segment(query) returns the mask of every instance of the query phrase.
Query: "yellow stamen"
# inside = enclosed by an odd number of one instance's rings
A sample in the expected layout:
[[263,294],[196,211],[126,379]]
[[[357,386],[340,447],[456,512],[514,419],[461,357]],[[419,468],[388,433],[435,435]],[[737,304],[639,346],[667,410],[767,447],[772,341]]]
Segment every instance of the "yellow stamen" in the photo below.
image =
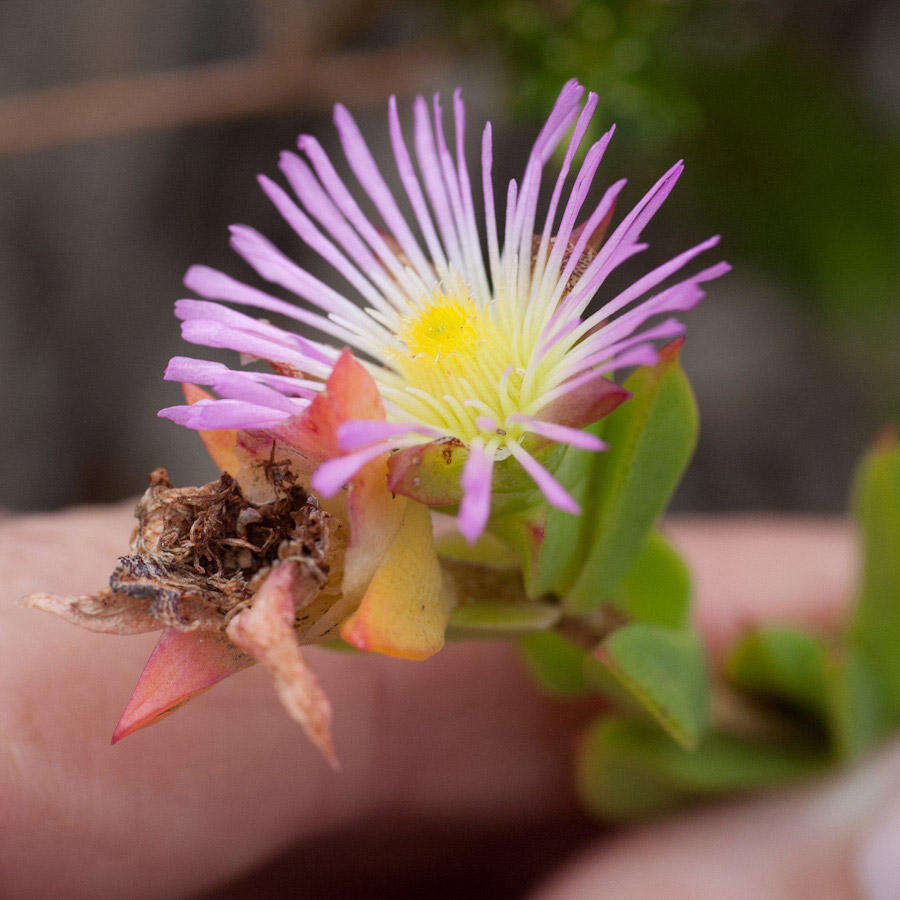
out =
[[[397,334],[405,348],[393,352],[393,364],[409,387],[427,394],[447,410],[430,418],[435,425],[467,442],[480,432],[474,421],[488,409],[497,421],[505,420],[521,385],[521,376],[513,373],[501,394],[504,370],[521,370],[516,341],[498,322],[491,307],[482,307],[466,294],[459,296],[438,292],[422,306],[418,315],[405,317]],[[466,401],[479,401],[475,410]]]
[[479,311],[471,299],[460,300],[455,298],[438,295],[417,317],[406,319],[399,335],[411,356],[426,356],[434,360],[441,356],[471,350],[476,343],[479,335],[478,321]]

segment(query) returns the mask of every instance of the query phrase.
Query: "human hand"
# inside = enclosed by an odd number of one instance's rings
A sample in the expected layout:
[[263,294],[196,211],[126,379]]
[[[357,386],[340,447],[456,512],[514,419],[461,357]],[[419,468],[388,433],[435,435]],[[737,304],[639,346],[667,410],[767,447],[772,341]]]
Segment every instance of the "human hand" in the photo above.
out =
[[[424,664],[309,649],[308,657],[335,705],[335,737],[344,772],[332,775],[280,709],[265,673],[251,669],[192,702],[191,708],[111,749],[107,739],[154,640],[152,636],[121,638],[90,634],[15,605],[14,598],[37,589],[73,593],[101,584],[130,527],[128,507],[5,519],[0,527],[0,896],[173,896],[210,888],[258,864],[279,849],[351,830],[374,829],[399,812],[408,822],[442,820],[510,828],[515,822],[577,822],[577,808],[570,784],[570,745],[587,712],[584,706],[541,699],[515,660],[515,649],[501,644],[452,645]],[[854,561],[847,527],[810,520],[690,520],[671,523],[669,531],[695,569],[697,617],[715,653],[748,622],[780,620],[832,626],[849,596]],[[620,842],[603,844],[602,865],[640,860],[650,840],[662,840],[674,853],[684,816]],[[719,813],[739,823],[767,819],[754,806],[737,804]],[[397,868],[417,853],[413,840],[390,850]],[[580,871],[592,879],[594,860]],[[564,880],[547,891],[569,891]]]

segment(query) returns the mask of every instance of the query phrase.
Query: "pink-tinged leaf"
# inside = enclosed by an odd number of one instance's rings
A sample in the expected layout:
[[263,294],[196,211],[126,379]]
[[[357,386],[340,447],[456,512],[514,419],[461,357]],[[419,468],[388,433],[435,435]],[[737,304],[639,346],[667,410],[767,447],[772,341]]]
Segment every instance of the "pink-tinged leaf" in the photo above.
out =
[[375,573],[358,608],[341,626],[341,635],[344,640],[361,650],[415,660],[425,659],[441,649],[453,600],[443,582],[435,550],[429,509],[417,503],[408,502],[402,525],[382,564]]
[[349,350],[343,350],[327,380],[325,390],[317,395],[303,414],[267,430],[306,457],[316,463],[344,454],[338,438],[338,428],[344,422],[356,419],[383,420],[385,416],[383,404],[376,384],[364,367],[355,359]]
[[275,567],[265,580],[255,596],[251,607],[237,614],[228,625],[227,632],[232,641],[260,662],[273,676],[279,698],[287,711],[302,727],[307,735],[334,768],[338,766],[331,735],[331,706],[313,674],[303,661],[294,625],[296,612],[314,600],[320,586],[310,570],[294,561],[287,561]]
[[659,350],[657,365],[664,364],[670,364],[678,359],[681,349],[685,342],[685,336],[678,336]]
[[[349,481],[347,491],[347,514],[350,525],[350,535],[344,561],[342,589],[347,612],[356,604],[399,529],[405,503],[404,499],[393,496],[387,485],[386,453],[362,466]],[[341,424],[355,420],[384,421],[384,407],[376,384],[364,367],[356,361],[348,349],[338,359],[326,383],[326,389],[314,399],[302,416],[276,431],[284,441],[312,460],[320,461],[344,455],[338,436]]]
[[388,460],[382,456],[363,467],[351,481],[348,487],[347,510],[350,523],[350,537],[345,555],[342,588],[344,598],[354,603],[359,599],[398,533],[407,503],[406,498],[392,494],[388,487]]
[[388,464],[388,486],[390,490],[429,506],[452,506],[460,501],[462,493],[460,480],[464,463],[468,455],[468,449],[460,442],[453,439],[443,439],[403,449],[391,455]]
[[609,414],[630,397],[629,392],[600,373],[593,377],[585,379],[579,386],[553,400],[535,415],[536,419],[573,428],[582,428]]
[[183,632],[169,628],[164,631],[143,670],[137,685],[115,729],[112,739],[113,744],[130,734],[159,720],[218,682],[251,664],[253,660],[242,653],[219,632],[202,630]]

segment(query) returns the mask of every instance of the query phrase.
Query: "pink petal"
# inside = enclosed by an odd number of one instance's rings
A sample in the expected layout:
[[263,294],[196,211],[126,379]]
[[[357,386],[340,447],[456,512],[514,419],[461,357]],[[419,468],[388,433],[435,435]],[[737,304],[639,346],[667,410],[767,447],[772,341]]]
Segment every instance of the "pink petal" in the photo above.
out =
[[473,544],[485,527],[490,513],[491,487],[494,460],[493,455],[488,455],[479,443],[473,442],[469,449],[469,454],[464,465],[460,481],[463,494],[460,502],[457,521],[459,529],[469,543]]
[[342,104],[335,104],[334,119],[348,163],[361,185],[376,207],[404,252],[426,284],[434,281],[433,269],[421,250],[383,178],[352,116]]
[[563,443],[578,448],[593,451],[600,451],[606,449],[607,445],[595,435],[585,431],[569,427],[556,423],[542,421],[520,415],[512,415],[509,420],[521,423],[527,431],[556,442]]
[[392,145],[399,174],[425,239],[433,261],[439,272],[445,276],[448,272],[447,263],[430,215],[423,193],[404,139],[398,115],[396,97],[392,94],[389,100],[389,127]]
[[550,504],[561,510],[577,515],[581,513],[580,506],[554,477],[517,443],[512,442],[508,445],[511,453],[535,482]]
[[340,424],[337,434],[339,444],[344,450],[351,451],[363,448],[374,443],[384,441],[394,437],[418,434],[432,438],[439,437],[441,433],[437,430],[426,426],[409,423],[390,423],[378,420],[351,420]]
[[242,371],[236,372],[219,363],[183,357],[173,357],[169,362],[164,374],[164,379],[183,383],[204,384],[215,387],[218,381],[233,374],[272,386],[285,395],[303,397],[311,400],[318,391],[318,383],[292,377],[261,372]]
[[392,440],[376,444],[357,451],[345,454],[325,461],[313,473],[310,484],[314,491],[326,498],[334,496],[364,465],[381,456],[387,454],[393,445]]
[[237,400],[201,400],[191,405],[178,405],[162,409],[156,414],[161,418],[166,418],[180,425],[197,430],[248,429],[269,428],[289,418],[291,414]]

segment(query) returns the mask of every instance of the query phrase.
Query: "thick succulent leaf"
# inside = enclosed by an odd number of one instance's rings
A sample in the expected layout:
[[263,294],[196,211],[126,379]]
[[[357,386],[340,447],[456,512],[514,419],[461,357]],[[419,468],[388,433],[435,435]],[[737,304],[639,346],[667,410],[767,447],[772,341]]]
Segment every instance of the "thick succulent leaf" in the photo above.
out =
[[710,697],[703,651],[698,635],[690,631],[670,629],[635,622],[618,629],[606,638],[595,652],[595,656],[635,701],[658,722],[667,733],[683,747],[691,749],[697,746],[709,722]]
[[731,652],[724,665],[724,673],[733,686],[764,700],[772,700],[821,719],[827,714],[830,661],[828,649],[821,639],[807,633],[787,628],[766,627],[746,635]]
[[596,693],[595,680],[589,675],[589,667],[598,665],[589,654],[568,638],[554,631],[543,631],[525,635],[521,639],[520,644],[524,660],[530,672],[545,693],[560,696],[583,696]]
[[[460,481],[462,470],[468,456],[468,448],[456,440],[443,439],[399,450],[391,455],[388,466],[388,484],[392,491],[429,506],[451,510],[459,503],[462,495]],[[541,500],[541,495],[534,482],[514,458],[508,457],[493,466],[491,516],[522,512]],[[536,438],[525,443],[526,447],[544,467],[554,473],[567,450],[564,446]]]
[[388,464],[388,485],[391,491],[431,507],[449,507],[458,503],[462,494],[460,484],[462,469],[468,455],[467,447],[458,441],[444,439],[402,449],[392,454]]
[[611,820],[630,820],[639,819],[690,800],[750,792],[800,780],[818,774],[829,760],[816,746],[782,744],[777,746],[752,741],[720,732],[710,733],[695,751],[685,751],[648,723],[623,719],[601,719],[590,729],[579,749],[577,761],[577,780],[582,799],[602,817]]
[[695,446],[698,425],[696,403],[678,359],[680,340],[665,347],[656,366],[639,369],[624,383],[634,397],[604,420],[603,437],[611,449],[595,455],[587,489],[590,500],[581,519],[590,535],[577,577],[565,598],[570,610],[582,613],[595,608],[605,599],[609,599],[641,550],[645,537],[664,509],[688,462]]
[[657,531],[650,531],[637,557],[616,590],[612,601],[633,620],[674,628],[688,627],[691,587],[690,576],[686,565],[677,552]]
[[537,413],[536,418],[574,428],[582,428],[610,414],[630,396],[628,390],[600,374],[547,405]]
[[887,706],[888,699],[878,674],[865,655],[855,648],[844,648],[844,656],[832,665],[828,673],[828,690],[826,698],[829,728],[834,752],[839,759],[852,760],[860,757],[886,736],[891,727],[891,711]]
[[458,531],[450,531],[436,537],[435,546],[439,557],[453,561],[484,566],[494,569],[516,569],[519,565],[519,560],[513,549],[490,532],[483,532],[472,545]]
[[382,563],[373,576],[357,609],[342,625],[340,632],[343,639],[359,649],[409,659],[425,659],[441,649],[452,603],[444,583],[435,551],[429,510],[420,504],[408,501],[401,526]]
[[852,639],[880,683],[885,705],[892,723],[900,723],[900,445],[895,435],[888,434],[863,458],[857,473],[854,494],[855,512],[862,535],[863,555],[862,579],[852,626]]
[[137,730],[154,723],[183,705],[192,698],[230,675],[252,664],[253,660],[244,654],[218,631],[198,631],[183,632],[168,628],[162,634],[142,672],[138,682],[113,734],[112,744]]
[[[544,542],[546,516],[553,513],[553,508],[547,509],[546,503],[541,502],[529,509],[513,511],[508,515],[493,517],[489,523],[490,530],[512,549],[517,558],[527,595],[535,599],[539,599],[548,592],[535,590],[534,586],[537,580],[536,571],[541,559],[541,548]],[[575,517],[562,513],[571,519]]]
[[[574,516],[552,507],[547,510],[535,563],[528,570],[527,586],[530,596],[538,597],[551,592],[564,597],[575,581],[587,552],[587,545],[592,533],[591,518],[594,513],[595,500],[592,494],[594,470],[598,463],[597,454],[570,446],[566,451],[554,475],[584,510],[581,516]],[[585,430],[598,437],[602,436],[603,422],[595,422]]]
[[387,486],[387,462],[384,456],[365,465],[350,481],[347,491],[347,513],[350,525],[350,533],[344,560],[342,591],[345,602],[355,605],[396,539],[407,507],[417,505],[391,493]]
[[510,637],[537,631],[542,631],[553,626],[560,619],[561,611],[560,606],[534,601],[466,600],[455,607],[451,613],[449,624],[456,639],[483,637],[483,638]]

